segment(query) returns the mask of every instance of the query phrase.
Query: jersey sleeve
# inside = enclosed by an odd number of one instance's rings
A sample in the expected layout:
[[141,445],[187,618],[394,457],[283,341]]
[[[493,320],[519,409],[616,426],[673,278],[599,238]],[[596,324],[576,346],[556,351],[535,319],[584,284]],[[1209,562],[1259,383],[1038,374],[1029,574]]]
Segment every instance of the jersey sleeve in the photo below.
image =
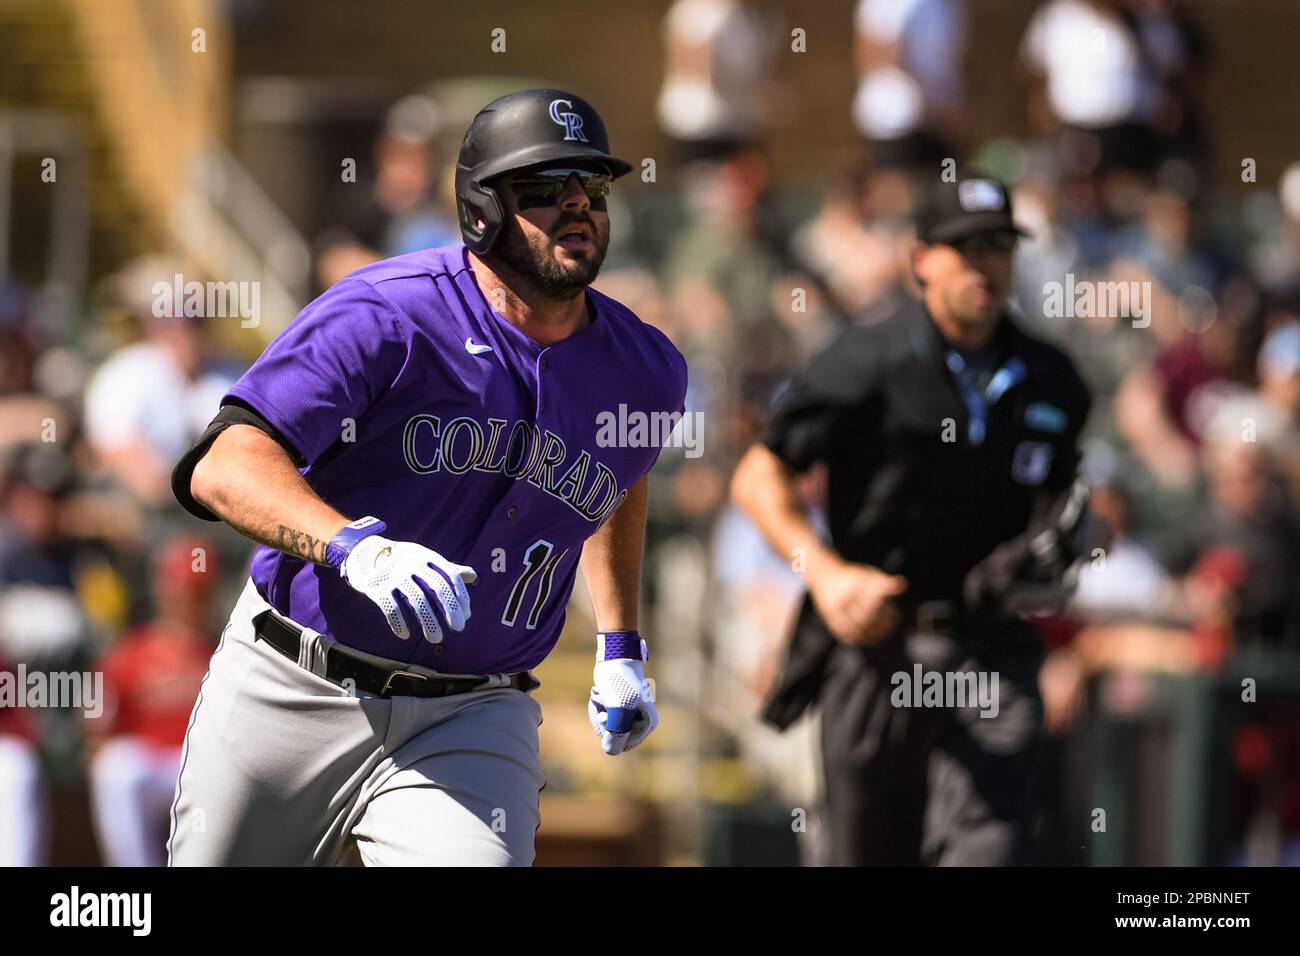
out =
[[356,278],[342,280],[313,302],[281,333],[227,393],[226,400],[235,399],[253,409],[290,442],[309,466],[340,437],[348,419],[357,422],[396,378],[407,357],[406,339],[399,332],[397,319],[387,300],[371,284]]
[[[862,417],[876,389],[877,379],[869,349],[857,333],[862,330],[850,330],[841,334],[812,359],[807,369],[779,395],[759,440],[796,473],[806,471],[818,462],[829,459],[845,426]],[[868,440],[865,430],[857,440]]]

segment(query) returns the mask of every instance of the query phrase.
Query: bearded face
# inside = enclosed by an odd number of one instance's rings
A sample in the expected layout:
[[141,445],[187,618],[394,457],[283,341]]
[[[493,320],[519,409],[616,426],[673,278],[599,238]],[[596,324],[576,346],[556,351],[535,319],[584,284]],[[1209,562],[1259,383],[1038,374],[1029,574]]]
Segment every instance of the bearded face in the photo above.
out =
[[606,211],[592,208],[592,201],[574,175],[557,201],[550,205],[522,208],[507,183],[499,189],[507,210],[501,230],[486,261],[496,269],[504,271],[542,296],[555,301],[567,301],[579,294],[596,279],[606,254],[609,241],[609,218]]

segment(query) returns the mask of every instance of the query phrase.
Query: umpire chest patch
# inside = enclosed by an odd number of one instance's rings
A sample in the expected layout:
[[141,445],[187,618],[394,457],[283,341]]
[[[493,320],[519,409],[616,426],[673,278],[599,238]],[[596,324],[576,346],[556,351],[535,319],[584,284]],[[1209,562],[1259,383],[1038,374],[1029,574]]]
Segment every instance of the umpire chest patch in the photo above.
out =
[[1040,401],[1032,404],[1027,407],[1024,418],[1025,424],[1033,428],[1052,433],[1060,433],[1064,432],[1068,424],[1066,413],[1059,408],[1049,403]]
[[1015,447],[1012,462],[1012,477],[1016,482],[1026,485],[1040,485],[1047,477],[1053,460],[1054,448],[1050,443],[1035,441],[1023,441]]

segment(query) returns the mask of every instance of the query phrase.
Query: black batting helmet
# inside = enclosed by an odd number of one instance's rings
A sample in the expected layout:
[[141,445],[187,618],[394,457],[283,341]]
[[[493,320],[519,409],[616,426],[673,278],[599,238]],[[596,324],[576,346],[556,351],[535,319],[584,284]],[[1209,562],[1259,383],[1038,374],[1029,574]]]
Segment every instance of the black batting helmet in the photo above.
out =
[[528,89],[503,96],[486,105],[473,119],[462,143],[456,167],[456,197],[462,237],[467,247],[479,254],[489,251],[503,223],[504,212],[498,193],[488,182],[505,173],[552,163],[598,163],[608,168],[615,178],[630,172],[632,164],[611,156],[604,124],[592,106],[575,94],[555,89]]

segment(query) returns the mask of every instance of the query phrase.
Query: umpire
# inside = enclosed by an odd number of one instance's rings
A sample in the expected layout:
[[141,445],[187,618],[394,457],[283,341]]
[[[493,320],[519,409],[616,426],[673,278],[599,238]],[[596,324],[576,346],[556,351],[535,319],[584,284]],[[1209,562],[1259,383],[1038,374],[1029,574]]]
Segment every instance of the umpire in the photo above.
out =
[[[921,199],[910,261],[922,297],[879,324],[843,330],[781,398],[761,439],[744,454],[733,479],[732,494],[776,549],[805,572],[809,592],[799,613],[784,672],[763,716],[783,729],[815,702],[821,707],[825,818],[831,864],[1000,865],[1024,860],[1028,793],[1042,718],[1037,676],[1043,649],[1026,614],[1051,611],[1067,593],[1075,564],[1088,554],[1085,489],[1076,481],[1078,436],[1091,405],[1088,393],[1069,357],[1018,327],[1006,308],[1017,229],[1006,188],[989,178],[938,184]],[[827,467],[829,543],[820,539],[795,492],[794,476],[820,463]],[[990,702],[954,693],[976,683],[995,692]],[[922,697],[916,679],[937,692]]]

